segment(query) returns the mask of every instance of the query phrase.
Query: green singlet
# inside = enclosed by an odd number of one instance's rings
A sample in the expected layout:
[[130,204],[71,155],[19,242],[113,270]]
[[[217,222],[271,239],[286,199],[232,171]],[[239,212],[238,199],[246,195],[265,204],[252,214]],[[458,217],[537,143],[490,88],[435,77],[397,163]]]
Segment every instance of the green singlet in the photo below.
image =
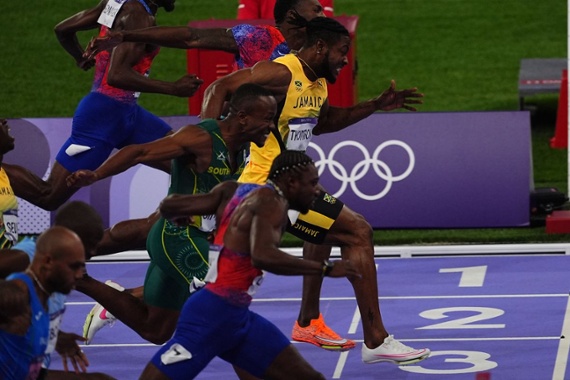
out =
[[[147,248],[151,260],[146,275],[144,287],[144,299],[147,304],[163,308],[180,310],[190,294],[189,286],[194,277],[202,281],[209,267],[208,262],[209,243],[207,238],[215,228],[215,217],[211,215],[195,218],[193,226],[179,227],[163,218],[159,219],[150,230],[147,240]],[[213,143],[213,148],[211,160],[208,170],[202,173],[197,173],[187,167],[186,162],[187,157],[180,157],[172,161],[171,182],[168,193],[188,194],[207,193],[216,185],[227,180],[236,180],[243,170],[247,151],[240,151],[236,157],[238,170],[232,174],[228,159],[228,151],[216,121],[209,118],[197,124],[211,134]]]

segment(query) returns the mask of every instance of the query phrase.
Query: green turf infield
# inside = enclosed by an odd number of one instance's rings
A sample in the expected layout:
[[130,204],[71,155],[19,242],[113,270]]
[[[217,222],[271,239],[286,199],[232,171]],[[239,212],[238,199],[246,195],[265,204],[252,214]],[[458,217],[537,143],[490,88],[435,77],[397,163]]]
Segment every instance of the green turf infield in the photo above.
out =
[[[425,95],[425,104],[420,107],[420,111],[461,111],[516,110],[518,106],[517,80],[520,60],[524,58],[567,57],[567,2],[562,0],[429,0],[335,0],[335,14],[358,15],[357,42],[359,96],[362,100],[375,96],[388,87],[390,79],[395,79],[399,88],[417,86]],[[0,61],[0,117],[71,117],[78,102],[90,89],[93,74],[76,69],[73,61],[59,45],[52,30],[56,23],[82,9],[96,5],[96,1],[78,0],[67,2],[48,0],[28,0],[25,5],[12,1],[3,2],[3,30],[0,46],[3,55]],[[376,231],[376,244],[477,243],[493,243],[567,241],[568,235],[547,235],[542,227],[528,228],[465,230],[401,230]],[[555,186],[566,193],[566,150],[553,150],[547,145],[555,130],[557,95],[544,95],[527,99],[533,106],[532,127],[535,186]],[[191,20],[235,18],[237,0],[177,0],[177,10],[171,13],[160,12],[158,19],[160,25],[182,25]],[[183,75],[186,69],[185,51],[164,48],[154,63],[152,75],[156,79],[174,80]],[[187,99],[145,93],[141,98],[141,105],[159,115],[180,115],[187,113]],[[80,37],[85,44],[93,33],[84,33]],[[294,239],[285,239],[290,244],[298,244]]]

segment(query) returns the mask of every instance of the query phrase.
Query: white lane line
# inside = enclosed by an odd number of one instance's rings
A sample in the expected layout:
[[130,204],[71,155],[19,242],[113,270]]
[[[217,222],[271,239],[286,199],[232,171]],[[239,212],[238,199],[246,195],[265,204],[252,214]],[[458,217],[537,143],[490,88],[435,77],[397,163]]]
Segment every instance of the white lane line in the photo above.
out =
[[332,377],[334,379],[340,379],[342,374],[342,372],[346,363],[348,354],[349,354],[349,351],[345,351],[340,353],[338,361]]
[[[405,342],[457,342],[480,341],[541,341],[560,340],[560,337],[556,336],[537,336],[533,337],[486,337],[454,338],[440,338],[402,339],[398,338],[398,341]],[[353,339],[357,343],[362,343],[365,341],[362,339]],[[291,343],[296,344],[306,344],[303,342],[291,341]]]
[[[560,340],[560,337],[556,336],[536,336],[532,337],[480,337],[458,338],[422,338],[402,339],[398,338],[398,341],[405,342],[453,342],[482,341],[527,341]],[[362,343],[365,341],[362,339],[352,339],[357,343]],[[305,344],[307,343],[296,341],[291,341],[291,343],[296,344]]]
[[114,343],[112,344],[94,344],[84,345],[80,344],[79,346],[81,347],[88,348],[99,348],[120,347],[158,347],[162,345],[157,345],[150,343]]
[[[502,298],[547,298],[568,297],[568,294],[504,294],[502,295],[463,295],[441,296],[397,296],[379,297],[379,300],[406,300],[429,299],[467,299]],[[302,298],[263,298],[259,299],[253,299],[253,303],[274,302],[300,302]],[[356,297],[321,297],[320,301],[354,301]],[[64,303],[67,305],[73,306],[82,305],[94,305],[96,301],[73,301]]]
[[361,317],[358,307],[356,307],[353,316],[349,329],[348,334],[355,334],[358,327],[360,323]]
[[[542,337],[503,337],[485,338],[481,337],[467,338],[440,338],[418,339],[397,339],[402,342],[429,342],[468,341],[527,341],[550,340],[559,340],[563,341],[568,339],[561,339],[557,336],[546,336]],[[150,343],[111,343],[109,344],[100,344],[80,345],[81,347],[92,348],[126,347],[157,347],[161,346]],[[337,369],[343,367],[346,360],[346,356],[350,351],[340,352],[341,356],[337,365]],[[303,342],[291,341],[292,344],[308,344]],[[363,343],[363,339],[356,339],[355,343]],[[559,377],[557,379],[561,379],[564,377]],[[564,360],[566,360],[565,356]]]
[[528,336],[526,337],[483,337],[461,338],[433,338],[411,339],[402,339],[398,338],[399,341],[406,342],[436,342],[459,341],[527,341],[550,340],[560,340],[560,336]]
[[[509,294],[487,295],[454,295],[440,296],[436,295],[426,296],[380,296],[378,300],[407,300],[430,299],[470,299],[493,298],[544,298],[567,297],[569,296],[565,293],[559,294]],[[281,301],[290,302],[297,302],[301,301],[301,298],[258,298],[253,300],[253,302],[277,302]],[[321,301],[346,301],[355,300],[355,296],[351,297],[320,297]]]
[[[553,256],[570,255],[570,243],[545,243],[543,244],[486,244],[444,245],[374,246],[374,255],[376,259],[389,260],[398,260],[404,258],[422,258],[420,259],[433,258],[438,259],[452,257],[459,255],[467,255],[471,257],[481,257],[488,258],[517,256],[522,257],[530,255]],[[132,261],[149,260],[149,254],[144,250],[133,250],[110,255],[94,256],[89,262],[90,264],[99,263],[106,264],[116,261]],[[292,255],[302,257],[302,247],[282,247],[282,250]],[[340,257],[340,248],[333,246],[331,257],[336,258]]]
[[561,335],[565,339],[560,339],[554,369],[552,380],[557,380],[564,379],[566,370],[568,357],[570,352],[570,298],[569,296],[566,309],[562,328]]

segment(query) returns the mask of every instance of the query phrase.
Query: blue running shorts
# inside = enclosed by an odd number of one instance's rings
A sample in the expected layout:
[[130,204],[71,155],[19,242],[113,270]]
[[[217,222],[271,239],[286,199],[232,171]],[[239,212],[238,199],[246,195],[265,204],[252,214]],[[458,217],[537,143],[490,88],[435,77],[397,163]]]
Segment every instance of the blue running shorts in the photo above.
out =
[[291,344],[287,337],[273,324],[259,315],[242,306],[234,306],[222,298],[205,289],[201,289],[190,297],[185,304],[179,319],[175,333],[172,339],[159,349],[151,361],[154,365],[170,379],[191,379],[197,376],[204,367],[216,356],[249,372],[256,377],[262,378],[270,365],[281,352],[285,348]]
[[[170,126],[158,117],[136,104],[129,104],[120,102],[110,97],[95,92],[91,92],[80,101],[73,118],[71,135],[57,154],[56,159],[64,168],[70,172],[82,169],[94,170],[109,157],[114,148],[119,149],[128,145],[146,143],[162,138],[172,130]],[[83,151],[74,154],[65,152],[72,145],[87,147],[78,149]]]

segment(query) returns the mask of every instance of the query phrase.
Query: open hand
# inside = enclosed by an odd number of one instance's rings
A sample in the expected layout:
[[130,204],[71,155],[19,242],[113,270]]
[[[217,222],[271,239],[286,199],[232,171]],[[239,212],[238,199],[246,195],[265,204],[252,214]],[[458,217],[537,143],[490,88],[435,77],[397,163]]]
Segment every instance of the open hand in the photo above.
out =
[[79,335],[72,333],[67,333],[59,330],[59,332],[56,344],[56,351],[61,355],[63,366],[65,371],[68,372],[70,368],[68,364],[68,359],[71,364],[75,373],[86,372],[89,365],[89,362],[84,352],[80,348],[76,341],[84,342],[85,338]]
[[395,89],[395,81],[392,80],[389,88],[374,100],[377,110],[388,111],[403,108],[412,111],[417,111],[417,109],[409,104],[421,104],[424,102],[420,99],[424,96],[422,93],[418,93],[415,87],[410,89],[398,90]]

